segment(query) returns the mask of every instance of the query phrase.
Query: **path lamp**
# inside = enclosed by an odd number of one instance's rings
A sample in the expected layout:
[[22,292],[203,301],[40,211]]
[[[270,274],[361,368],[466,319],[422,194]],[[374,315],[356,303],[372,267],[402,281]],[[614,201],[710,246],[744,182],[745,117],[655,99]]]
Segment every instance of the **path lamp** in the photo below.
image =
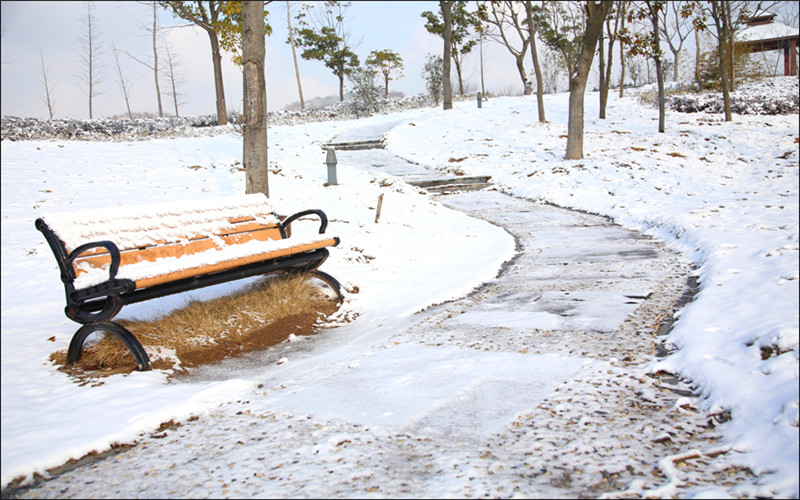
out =
[[328,147],[327,152],[326,161],[328,177],[328,185],[337,185],[337,176],[336,171],[337,161],[334,148]]

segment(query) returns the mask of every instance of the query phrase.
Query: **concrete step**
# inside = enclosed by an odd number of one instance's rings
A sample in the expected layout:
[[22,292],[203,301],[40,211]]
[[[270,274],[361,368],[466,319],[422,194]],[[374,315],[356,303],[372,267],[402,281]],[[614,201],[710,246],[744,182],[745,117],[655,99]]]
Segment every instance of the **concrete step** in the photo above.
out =
[[473,191],[483,189],[491,185],[489,182],[491,176],[473,176],[469,177],[464,177],[444,178],[427,180],[407,181],[407,183],[425,190],[429,192],[438,194],[451,193],[463,191]]
[[339,151],[365,150],[374,149],[383,149],[383,145],[382,140],[378,139],[379,140],[372,140],[348,142],[330,143],[323,145],[323,149],[327,150],[327,148],[331,147]]

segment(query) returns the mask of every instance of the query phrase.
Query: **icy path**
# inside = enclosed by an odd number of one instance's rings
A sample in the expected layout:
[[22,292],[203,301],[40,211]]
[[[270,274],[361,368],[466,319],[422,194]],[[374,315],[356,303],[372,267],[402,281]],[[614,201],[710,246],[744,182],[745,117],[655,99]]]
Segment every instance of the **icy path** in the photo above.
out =
[[[348,339],[347,327],[303,343],[304,356],[265,380],[251,398],[219,407],[215,412],[141,439],[140,443],[69,471],[35,488],[20,493],[20,498],[261,497],[302,498],[365,497],[527,497],[666,496],[721,492],[713,486],[735,479],[739,471],[716,471],[707,464],[716,456],[712,420],[693,410],[689,391],[678,382],[647,374],[645,364],[655,356],[660,322],[671,315],[685,290],[690,268],[659,243],[609,223],[603,218],[509,197],[492,190],[439,197],[443,203],[501,226],[516,237],[519,253],[496,278],[465,298],[438,306],[405,320],[375,326],[368,343]],[[283,349],[299,349],[286,344],[259,359],[280,357]]]

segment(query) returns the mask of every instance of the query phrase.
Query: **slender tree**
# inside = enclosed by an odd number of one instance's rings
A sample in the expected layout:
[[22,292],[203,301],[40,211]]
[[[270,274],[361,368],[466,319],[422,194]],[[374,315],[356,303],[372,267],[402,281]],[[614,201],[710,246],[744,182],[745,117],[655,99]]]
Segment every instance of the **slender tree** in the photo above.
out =
[[543,123],[546,122],[543,93],[544,95],[544,85],[541,67],[540,67],[538,51],[536,44],[536,39],[539,28],[543,21],[542,17],[543,7],[540,5],[534,6],[531,0],[525,1],[526,16],[526,20],[531,46],[531,50],[533,69],[536,78],[537,86],[536,90],[538,114],[539,122]]
[[305,109],[302,87],[299,70],[296,52],[296,47],[294,39],[294,34],[291,22],[291,9],[289,0],[286,0],[287,17],[288,35],[288,40],[287,40],[291,47],[297,82],[300,103],[301,109]]
[[159,78],[159,73],[160,67],[158,53],[158,42],[161,35],[161,29],[158,25],[157,14],[157,8],[158,4],[155,0],[150,2],[142,2],[152,6],[153,13],[152,24],[146,24],[141,26],[148,34],[151,39],[152,51],[152,60],[142,59],[126,51],[121,51],[135,61],[144,66],[153,72],[158,113],[159,117],[164,116]]
[[673,81],[679,81],[679,63],[683,45],[694,29],[691,18],[695,2],[691,1],[682,0],[666,2],[665,8],[661,10],[662,18],[660,23],[661,37],[667,43],[669,48],[673,55]]
[[384,79],[384,96],[388,98],[388,89],[389,81],[395,79],[391,77],[395,72],[397,78],[402,78],[403,60],[399,55],[391,50],[388,49],[384,50],[373,50],[365,62],[368,67],[372,67],[375,71],[380,73]]
[[93,101],[95,97],[103,93],[100,89],[102,82],[102,76],[103,66],[101,62],[102,51],[99,41],[99,33],[96,26],[95,18],[92,11],[94,7],[91,2],[86,1],[87,15],[84,25],[84,31],[79,40],[81,45],[80,53],[80,57],[84,72],[79,76],[84,84],[84,91],[88,98],[88,104],[89,118],[93,119]]
[[43,100],[47,106],[50,120],[52,120],[54,116],[54,99],[53,92],[54,88],[51,84],[48,78],[48,74],[42,49],[40,49],[40,56],[41,66],[40,71],[41,75],[40,80],[40,85],[42,86],[43,96]]
[[[457,1],[449,0],[450,35],[449,37],[451,45],[449,52],[456,67],[456,72],[459,84],[459,92],[462,96],[464,92],[463,83],[463,63],[466,57],[478,42],[473,35],[479,31],[481,22],[476,12],[467,11],[467,2],[462,0]],[[421,14],[427,21],[425,25],[427,31],[438,36],[444,36],[444,13],[442,9],[443,2],[440,0],[440,11],[438,15],[430,11],[426,11]]]
[[166,94],[171,97],[174,105],[175,116],[179,118],[179,105],[186,103],[183,99],[184,93],[180,90],[184,82],[184,77],[183,73],[180,69],[180,61],[177,55],[171,49],[170,44],[165,44],[167,63],[166,69],[169,80],[169,87]]
[[720,68],[720,72],[723,96],[725,121],[732,121],[732,114],[730,102],[731,82],[730,74],[731,70],[731,60],[728,53],[731,51],[732,43],[728,40],[732,38],[732,30],[730,24],[731,15],[730,14],[731,5],[729,1],[711,0],[711,15],[714,21],[719,42],[717,46]]
[[580,53],[574,73],[570,80],[570,91],[568,116],[568,133],[565,159],[571,160],[583,158],[584,102],[585,88],[598,40],[602,32],[605,19],[612,7],[613,2],[609,0],[604,0],[600,2],[591,1],[585,2],[586,26]]
[[626,66],[626,60],[624,52],[624,44],[622,38],[627,33],[627,29],[625,26],[626,12],[630,4],[630,0],[618,0],[618,6],[620,18],[620,29],[618,34],[620,38],[619,52],[620,62],[619,98],[624,98],[624,89]]
[[153,0],[153,23],[151,31],[152,38],[153,62],[153,68],[155,88],[159,113],[159,117],[163,117],[163,111],[159,81],[158,74],[159,67],[158,60],[158,31],[157,8],[156,2]]
[[209,0],[205,2],[198,0],[197,2],[181,1],[159,1],[159,5],[181,19],[189,21],[204,30],[208,35],[211,48],[215,87],[217,118],[219,126],[228,124],[222,69],[220,36],[223,31],[232,31],[232,20],[223,12],[224,1]]
[[599,43],[601,50],[601,55],[604,48],[604,43],[603,38],[608,39],[608,59],[601,65],[600,100],[600,109],[599,118],[605,119],[613,64],[613,49],[616,41],[620,35],[621,25],[624,21],[625,11],[625,2],[621,1],[616,1],[612,10],[606,20],[606,29],[605,36],[600,39]]
[[354,46],[350,41],[350,34],[345,28],[344,14],[351,4],[330,0],[320,4],[305,4],[306,12],[298,16],[298,23],[302,28],[295,28],[296,44],[305,49],[301,54],[302,58],[308,60],[318,60],[324,63],[326,67],[330,69],[339,80],[339,93],[340,101],[344,101],[344,81],[353,69],[359,67],[359,58],[353,51]]
[[123,73],[121,64],[120,64],[118,51],[114,42],[112,39],[112,49],[114,57],[116,73],[118,79],[118,83],[126,105],[129,119],[133,119],[133,117],[130,105],[129,92],[131,84],[125,77]]
[[532,86],[524,67],[524,62],[530,43],[530,32],[527,28],[527,16],[518,10],[519,2],[507,0],[502,2],[496,1],[486,4],[482,4],[478,11],[478,15],[481,20],[493,26],[496,30],[488,34],[489,38],[498,43],[502,44],[514,58],[518,74],[522,82],[523,88],[523,95],[530,95],[532,91]]
[[263,193],[269,196],[268,175],[267,122],[267,104],[265,70],[265,46],[264,5],[262,1],[242,2],[242,47],[244,98],[244,111],[245,123],[243,135],[243,163],[246,173],[246,193]]
[[443,76],[443,109],[446,110],[452,109],[452,89],[450,75],[452,24],[452,17],[451,10],[453,1],[440,0],[440,8],[442,13],[443,21],[442,35],[443,37]]

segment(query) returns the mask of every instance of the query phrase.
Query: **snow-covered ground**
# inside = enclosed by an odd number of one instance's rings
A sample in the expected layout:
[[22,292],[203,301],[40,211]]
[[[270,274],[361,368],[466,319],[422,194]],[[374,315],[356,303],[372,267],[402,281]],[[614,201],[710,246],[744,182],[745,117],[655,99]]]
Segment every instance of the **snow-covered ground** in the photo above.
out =
[[[657,112],[632,97],[611,99],[606,120],[597,120],[597,94],[587,94],[585,159],[565,162],[567,94],[546,96],[547,123],[536,122],[536,97],[491,98],[479,110],[471,100],[457,103],[454,110],[420,109],[363,119],[270,128],[270,198],[281,214],[320,207],[332,218],[328,233],[342,237],[324,268],[351,290],[337,318],[353,320],[342,328],[341,350],[356,353],[366,351],[380,333],[428,306],[461,296],[494,277],[502,263],[513,255],[514,240],[500,228],[449,209],[396,179],[369,174],[341,162],[337,186],[328,188],[322,143],[351,129],[400,121],[387,135],[387,150],[405,159],[448,172],[491,176],[496,186],[510,194],[608,216],[619,224],[660,239],[695,263],[701,290],[680,316],[667,340],[674,353],[649,368],[677,373],[693,382],[702,396],[701,409],[709,414],[729,411],[732,419],[719,427],[730,461],[752,469],[756,476],[750,483],[723,490],[731,494],[798,497],[798,465],[798,115],[737,115],[727,123],[719,115],[668,113],[666,134],[657,134]],[[40,215],[69,210],[227,195],[244,192],[244,175],[240,170],[241,138],[233,133],[212,136],[129,142],[26,141],[2,143],[2,485],[120,443],[129,443],[167,421],[185,421],[194,415],[208,415],[222,404],[251,397],[263,380],[290,373],[291,363],[256,367],[248,374],[217,381],[171,382],[167,372],[155,371],[110,377],[98,386],[76,384],[48,361],[50,353],[66,347],[77,326],[63,316],[64,301],[55,261],[33,222]],[[418,354],[411,346],[398,346],[398,351],[361,363],[354,392],[374,390],[397,379],[390,362]],[[508,360],[499,357],[491,367],[453,361],[436,375],[439,382],[501,368]],[[187,300],[185,295],[129,306],[120,317],[156,315]],[[207,298],[243,286],[239,283],[194,292],[192,296]],[[375,208],[380,194],[384,195],[380,223],[375,223]],[[347,415],[346,402],[325,401]],[[510,370],[511,378],[525,379],[529,372]],[[309,397],[319,397],[313,386],[306,386]],[[797,78],[786,80],[797,89]]]

